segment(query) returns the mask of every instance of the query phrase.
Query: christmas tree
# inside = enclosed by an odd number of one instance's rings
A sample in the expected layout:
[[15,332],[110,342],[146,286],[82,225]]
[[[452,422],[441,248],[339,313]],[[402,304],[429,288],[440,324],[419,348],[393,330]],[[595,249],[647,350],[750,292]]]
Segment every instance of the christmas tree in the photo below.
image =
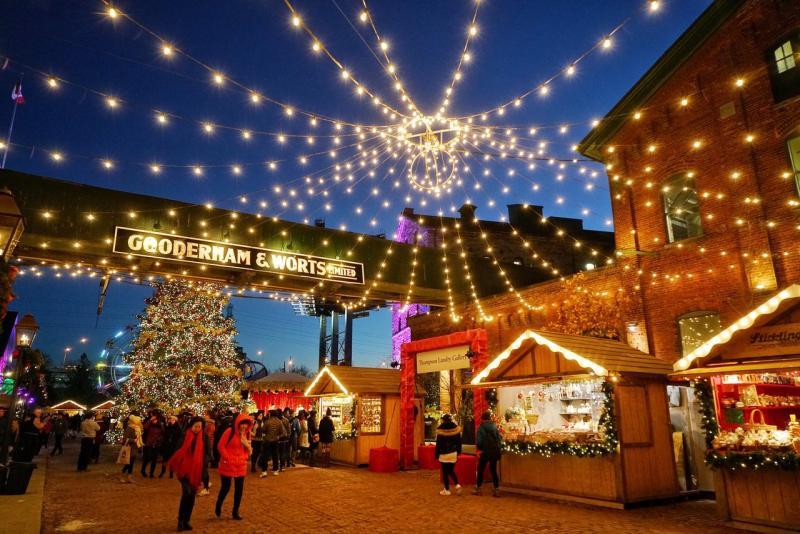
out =
[[181,281],[169,281],[156,284],[154,295],[146,301],[148,306],[140,317],[140,323],[133,350],[125,356],[126,363],[132,366],[131,374],[123,385],[119,404],[122,414],[136,408],[144,410],[154,406],[166,411],[188,408],[200,414],[205,407],[229,407],[240,403],[238,390],[241,382],[241,357],[236,351],[233,339],[236,333],[233,319],[222,315],[228,299],[214,285]]

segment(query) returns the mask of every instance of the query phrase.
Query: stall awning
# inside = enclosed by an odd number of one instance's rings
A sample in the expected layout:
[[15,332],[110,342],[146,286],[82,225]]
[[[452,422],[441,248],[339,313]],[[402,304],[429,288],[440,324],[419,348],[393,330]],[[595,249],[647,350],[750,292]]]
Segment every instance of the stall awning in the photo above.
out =
[[72,400],[65,400],[49,408],[55,410],[71,411],[80,410],[86,410],[86,407]]
[[307,377],[298,373],[286,372],[276,372],[255,380],[245,381],[242,388],[251,391],[290,391],[294,390],[299,391],[303,391],[311,380]]
[[108,410],[114,407],[116,403],[112,400],[107,400],[91,408],[92,411],[103,410]]
[[[794,284],[779,292],[743,316],[675,363],[676,376],[688,376],[694,374],[710,374],[722,372],[718,369],[712,372],[699,373],[698,370],[689,370],[692,365],[701,366],[705,369],[712,369],[710,362],[718,360],[723,354],[728,361],[728,367],[735,365],[761,369],[768,364],[772,369],[793,368],[786,356],[781,360],[769,362],[770,344],[765,347],[767,351],[766,358],[759,354],[754,347],[745,347],[742,343],[754,330],[772,322],[800,304],[800,284]],[[772,349],[776,356],[792,354],[800,355],[800,339],[795,347],[782,347],[772,344]],[[757,364],[752,360],[756,356]],[[736,370],[741,371],[748,370],[743,368]],[[796,362],[798,358],[790,359]]]
[[[528,330],[521,335],[474,377],[471,384],[476,385],[511,378],[515,379],[534,378],[538,376],[555,376],[561,374],[574,374],[588,371],[594,375],[605,376],[611,373],[629,373],[659,375],[666,375],[673,369],[669,363],[641,351],[635,349],[620,341],[578,335],[532,330]],[[526,370],[508,373],[518,364]],[[537,352],[537,346],[544,349]]]
[[[305,396],[315,396],[338,393],[347,395],[357,393],[400,394],[400,370],[391,369],[354,367],[346,366],[326,366],[315,376],[312,382],[305,391]],[[418,393],[423,394],[422,390],[418,387]]]

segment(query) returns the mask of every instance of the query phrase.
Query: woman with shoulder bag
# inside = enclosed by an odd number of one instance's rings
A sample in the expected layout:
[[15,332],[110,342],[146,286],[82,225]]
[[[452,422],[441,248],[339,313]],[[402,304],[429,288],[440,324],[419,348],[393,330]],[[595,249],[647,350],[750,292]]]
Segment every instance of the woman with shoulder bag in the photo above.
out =
[[130,449],[130,455],[129,464],[123,465],[121,483],[132,483],[131,477],[136,458],[140,447],[142,447],[142,422],[137,412],[132,412],[128,418],[127,425],[123,434],[123,447],[128,446]]

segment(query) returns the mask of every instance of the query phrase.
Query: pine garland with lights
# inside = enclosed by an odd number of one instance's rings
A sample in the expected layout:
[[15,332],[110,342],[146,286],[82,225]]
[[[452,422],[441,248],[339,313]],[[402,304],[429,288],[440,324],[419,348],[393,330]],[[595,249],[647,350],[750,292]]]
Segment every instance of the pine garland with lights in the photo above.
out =
[[523,455],[535,454],[549,457],[555,454],[560,454],[581,457],[597,457],[616,453],[618,448],[618,437],[614,406],[614,384],[607,379],[602,385],[604,396],[603,410],[599,420],[599,426],[604,440],[598,442],[582,443],[559,441],[534,442],[519,440],[509,440],[502,443],[502,450],[512,454]]
[[725,469],[733,471],[748,469],[754,470],[761,469],[777,469],[787,471],[800,471],[800,456],[793,452],[774,452],[764,451],[742,452],[729,451],[721,452],[713,449],[713,442],[719,431],[719,426],[716,416],[711,383],[704,380],[694,383],[695,393],[701,415],[701,426],[704,431],[707,449],[705,459],[705,463],[712,468]]
[[213,285],[180,281],[171,281],[155,284],[155,293],[147,302],[148,306],[141,316],[133,351],[125,356],[126,363],[132,366],[132,371],[122,388],[119,405],[122,414],[134,409],[146,410],[154,406],[168,412],[188,408],[199,414],[207,407],[232,407],[240,403],[239,388],[241,381],[241,359],[236,351],[233,339],[236,332],[233,319],[224,317],[222,313],[228,298]]

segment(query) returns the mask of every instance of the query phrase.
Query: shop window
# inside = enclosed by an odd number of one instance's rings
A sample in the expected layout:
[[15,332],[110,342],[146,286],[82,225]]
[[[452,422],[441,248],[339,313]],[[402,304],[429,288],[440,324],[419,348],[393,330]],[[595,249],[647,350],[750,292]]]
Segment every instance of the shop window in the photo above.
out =
[[795,185],[799,195],[800,193],[800,135],[789,140],[787,144],[790,156],[790,159],[794,174]]
[[800,57],[800,31],[796,30],[791,34],[781,39],[767,51],[767,60],[770,65],[770,72],[773,95],[776,103],[795,96],[800,95]]
[[681,342],[682,354],[684,356],[690,353],[715,334],[722,330],[722,325],[718,313],[714,312],[696,312],[682,316],[678,320],[678,325]]
[[693,179],[688,174],[680,174],[667,180],[662,188],[664,211],[666,222],[669,243],[702,235],[702,229],[699,202]]

